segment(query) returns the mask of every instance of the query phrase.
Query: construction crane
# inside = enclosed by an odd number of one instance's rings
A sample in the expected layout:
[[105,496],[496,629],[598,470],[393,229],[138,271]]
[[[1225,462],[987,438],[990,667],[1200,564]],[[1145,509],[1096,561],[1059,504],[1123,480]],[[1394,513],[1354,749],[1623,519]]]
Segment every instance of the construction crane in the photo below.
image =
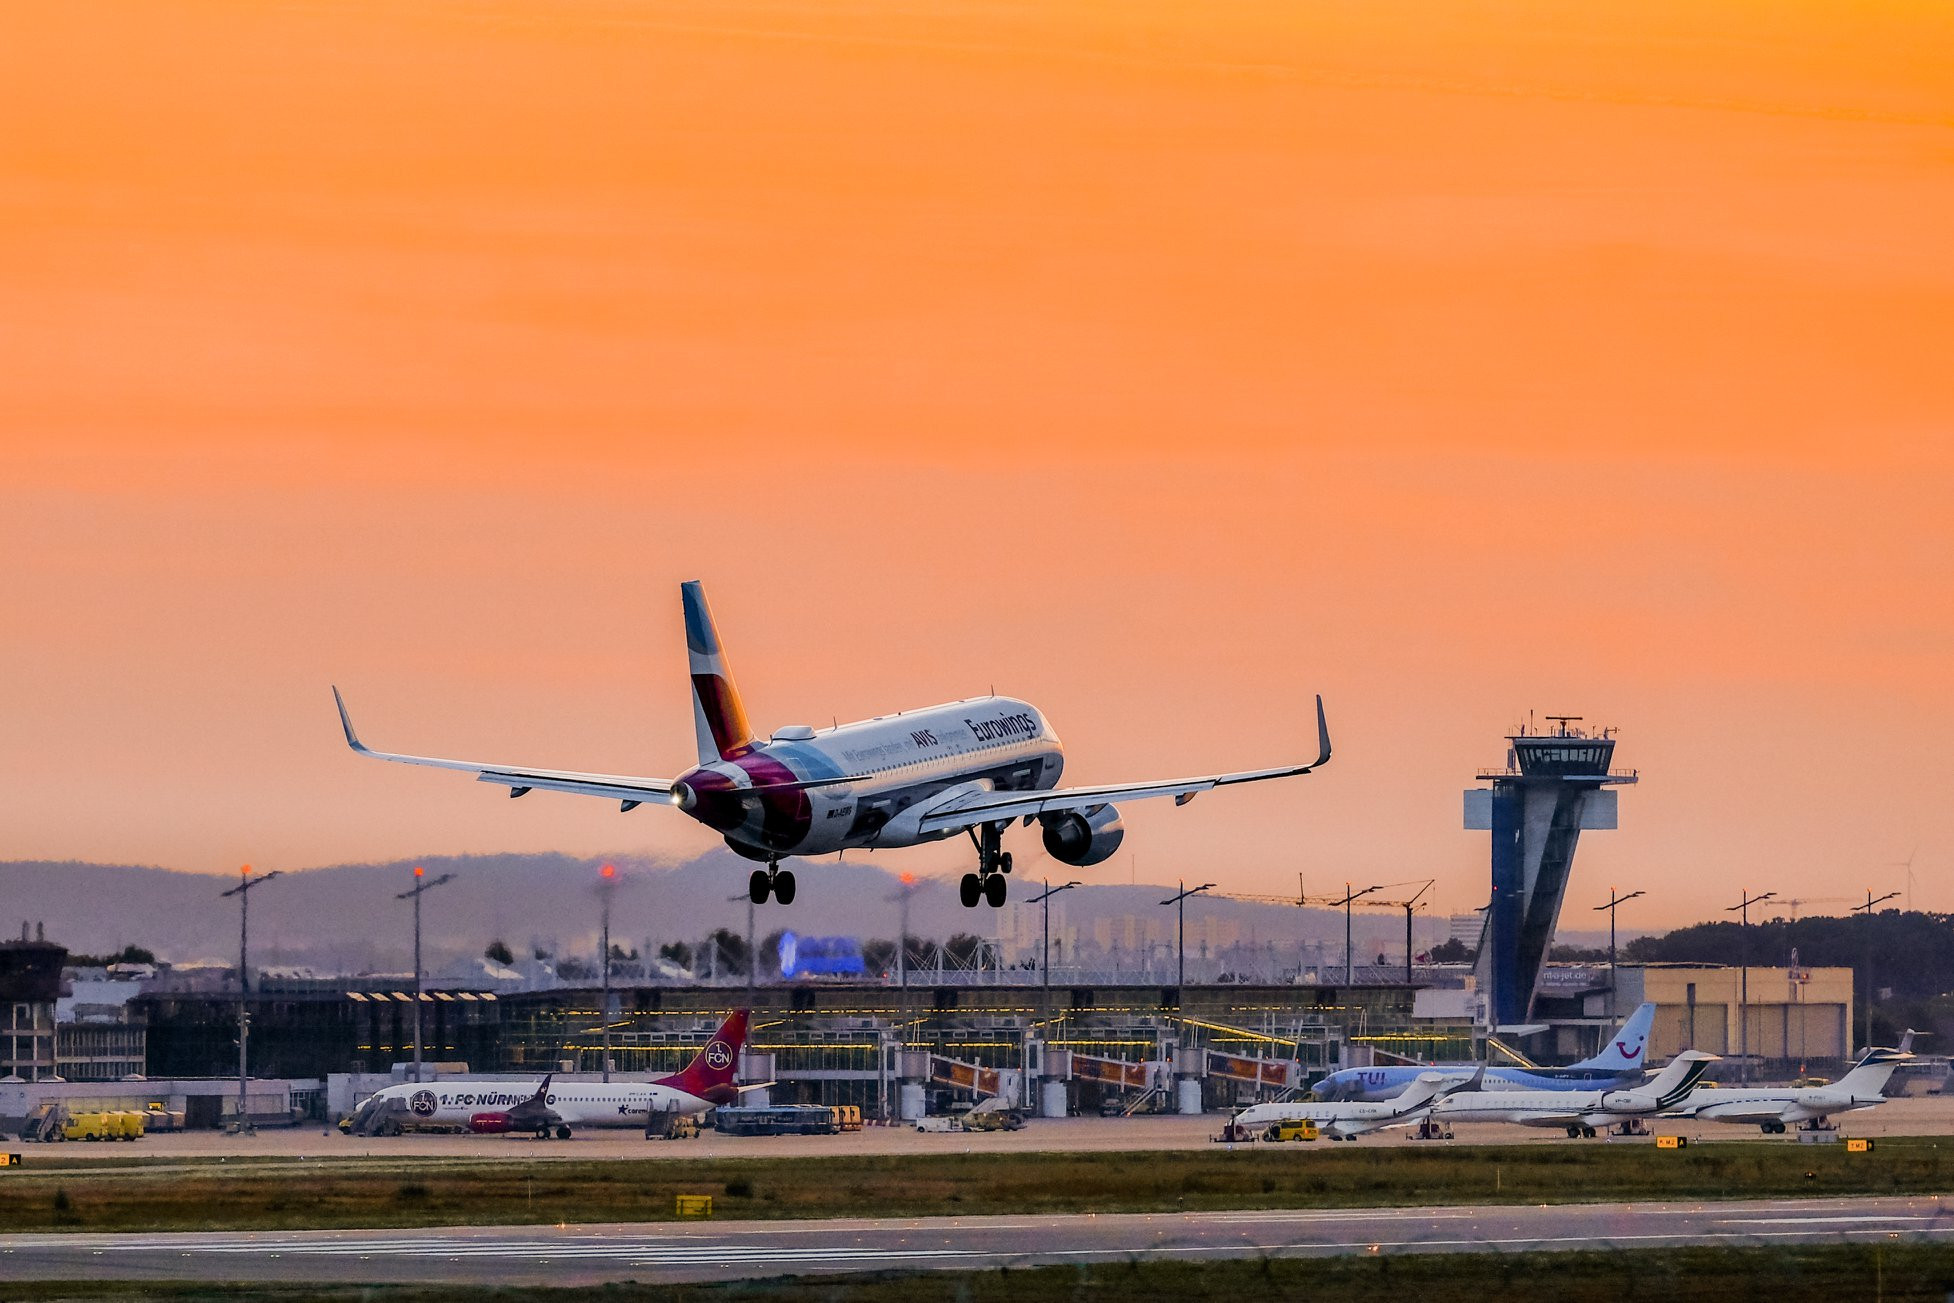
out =
[[1435,879],[1428,879],[1403,883],[1382,884],[1382,887],[1417,887],[1417,891],[1405,900],[1377,900],[1367,899],[1362,902],[1366,907],[1380,907],[1403,908],[1405,912],[1406,936],[1405,980],[1408,987],[1412,983],[1414,954],[1413,941],[1413,913],[1419,903],[1435,884]]

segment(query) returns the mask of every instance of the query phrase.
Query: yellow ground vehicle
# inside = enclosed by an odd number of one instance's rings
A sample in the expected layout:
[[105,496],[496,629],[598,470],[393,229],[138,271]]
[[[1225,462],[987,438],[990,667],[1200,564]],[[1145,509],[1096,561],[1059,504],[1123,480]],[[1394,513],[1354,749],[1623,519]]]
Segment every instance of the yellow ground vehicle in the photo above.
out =
[[1296,1141],[1314,1141],[1320,1138],[1319,1126],[1314,1121],[1307,1119],[1298,1119],[1277,1124],[1271,1127],[1267,1135],[1268,1140],[1277,1142]]
[[62,1130],[63,1139],[71,1141],[98,1141],[119,1138],[120,1128],[110,1114],[97,1112],[71,1114]]
[[141,1112],[130,1110],[120,1110],[108,1114],[113,1126],[113,1138],[132,1141],[142,1138],[146,1130],[146,1120]]
[[834,1115],[837,1132],[860,1131],[863,1125],[860,1107],[855,1105],[831,1106],[830,1110]]

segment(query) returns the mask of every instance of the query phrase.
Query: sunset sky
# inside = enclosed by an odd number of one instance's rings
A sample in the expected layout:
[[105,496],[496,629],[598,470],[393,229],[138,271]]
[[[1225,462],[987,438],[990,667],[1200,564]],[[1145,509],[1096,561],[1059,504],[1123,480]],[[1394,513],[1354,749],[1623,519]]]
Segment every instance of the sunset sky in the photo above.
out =
[[[1130,810],[1126,852],[1092,874],[1272,892],[1436,876],[1441,911],[1484,903],[1487,836],[1460,830],[1460,792],[1531,709],[1620,726],[1619,764],[1641,769],[1617,830],[1584,842],[1567,912],[1642,887],[1622,925],[1661,926],[1718,913],[1743,887],[1816,900],[1914,886],[1916,906],[1954,909],[1954,7],[1938,3],[1087,2],[895,4],[655,0],[65,1],[12,11],[0,49],[0,817],[0,857],[121,860],[211,871],[503,849],[694,856],[718,839],[674,813],[540,793],[517,803],[460,776],[359,762],[341,744],[327,686],[338,682],[372,744],[500,761],[672,776],[693,760],[677,582],[704,579],[755,724],[826,723],[998,689],[1038,701],[1067,743],[1072,782],[1152,778],[1308,758],[1311,692],[1324,693],[1340,755],[1316,777]],[[960,843],[876,857],[926,872],[964,871]]]

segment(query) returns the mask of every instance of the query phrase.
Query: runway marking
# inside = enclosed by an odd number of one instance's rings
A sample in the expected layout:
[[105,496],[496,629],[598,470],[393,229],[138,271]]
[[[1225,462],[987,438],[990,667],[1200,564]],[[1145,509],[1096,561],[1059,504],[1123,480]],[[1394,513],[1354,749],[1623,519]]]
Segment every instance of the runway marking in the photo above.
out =
[[1923,1222],[1939,1221],[1943,1219],[1936,1215],[1895,1215],[1788,1216],[1772,1218],[1720,1219],[1716,1225],[1778,1225],[1862,1223]]
[[[1196,1215],[1188,1219],[1193,1222],[1233,1224],[1244,1223],[1294,1222],[1299,1223],[1332,1222],[1405,1221],[1402,1212],[1389,1210],[1371,1211],[1342,1211],[1270,1210],[1262,1213],[1239,1212]],[[1426,1214],[1417,1219],[1423,1221],[1460,1220],[1477,1215],[1470,1212]]]

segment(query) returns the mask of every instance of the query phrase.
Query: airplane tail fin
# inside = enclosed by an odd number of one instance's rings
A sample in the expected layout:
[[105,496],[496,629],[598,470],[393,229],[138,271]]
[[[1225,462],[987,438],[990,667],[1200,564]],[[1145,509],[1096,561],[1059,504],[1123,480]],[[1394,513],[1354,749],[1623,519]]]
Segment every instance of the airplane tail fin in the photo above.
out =
[[554,1073],[546,1074],[534,1095],[526,1103],[533,1105],[546,1105],[550,1084]]
[[1645,1089],[1657,1096],[1660,1107],[1669,1107],[1687,1096],[1710,1065],[1721,1057],[1692,1049],[1676,1055],[1655,1077]]
[[658,1079],[654,1084],[672,1087],[714,1104],[731,1103],[737,1099],[739,1092],[734,1083],[741,1050],[747,1035],[750,1010],[742,1008],[735,1011],[723,1022],[703,1049],[678,1073]]
[[681,585],[699,761],[703,764],[727,758],[751,743],[754,737],[721,646],[720,640],[700,581],[687,581]]
[[1437,1072],[1422,1073],[1392,1102],[1394,1115],[1401,1116],[1429,1105],[1433,1100],[1458,1088],[1458,1083]]
[[1655,1003],[1643,1003],[1637,1008],[1604,1046],[1601,1052],[1572,1066],[1576,1068],[1622,1072],[1640,1071],[1644,1066],[1644,1056],[1656,1008]]
[[1882,1094],[1892,1074],[1898,1066],[1912,1057],[1909,1052],[1884,1048],[1872,1048],[1834,1087],[1856,1096]]

